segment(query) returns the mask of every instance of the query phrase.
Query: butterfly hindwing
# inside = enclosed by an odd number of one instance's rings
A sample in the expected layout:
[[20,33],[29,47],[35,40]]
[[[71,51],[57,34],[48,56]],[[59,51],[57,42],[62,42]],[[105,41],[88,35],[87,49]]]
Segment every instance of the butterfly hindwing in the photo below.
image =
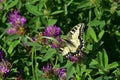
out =
[[63,56],[67,56],[71,55],[75,56],[79,55],[79,51],[80,52],[83,50],[84,46],[84,42],[82,37],[83,35],[83,31],[85,26],[84,23],[79,23],[79,24],[73,27],[67,35],[66,40],[65,38],[63,45],[64,43],[64,46],[60,48],[60,52],[61,52]]

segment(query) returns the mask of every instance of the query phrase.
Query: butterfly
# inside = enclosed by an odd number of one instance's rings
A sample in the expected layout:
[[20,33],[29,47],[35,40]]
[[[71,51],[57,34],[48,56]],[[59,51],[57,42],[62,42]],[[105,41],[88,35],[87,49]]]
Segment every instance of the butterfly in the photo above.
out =
[[70,55],[75,56],[80,56],[81,54],[82,52],[83,54],[84,47],[83,32],[84,32],[85,24],[84,23],[80,23],[76,25],[70,30],[70,31],[67,35],[63,42],[63,43],[59,50],[62,55],[62,56],[69,57]]

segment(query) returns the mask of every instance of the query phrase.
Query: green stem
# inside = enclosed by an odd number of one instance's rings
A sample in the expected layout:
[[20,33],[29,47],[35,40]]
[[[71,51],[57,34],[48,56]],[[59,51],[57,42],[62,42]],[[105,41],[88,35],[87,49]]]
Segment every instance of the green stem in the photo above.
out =
[[32,50],[32,54],[31,58],[32,64],[32,70],[33,76],[33,80],[35,80],[35,75],[34,62],[34,50],[35,50],[33,46]]
[[37,68],[38,66],[36,56],[37,58],[36,53],[36,49],[35,51],[35,68],[36,80],[38,80]]
[[58,60],[58,56],[56,56],[55,65],[56,67]]

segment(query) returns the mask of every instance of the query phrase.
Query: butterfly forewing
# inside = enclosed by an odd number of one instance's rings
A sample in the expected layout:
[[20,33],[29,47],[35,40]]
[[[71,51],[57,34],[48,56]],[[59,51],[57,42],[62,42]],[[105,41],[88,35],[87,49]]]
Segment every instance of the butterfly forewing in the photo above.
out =
[[78,48],[79,48],[79,49],[83,47],[84,43],[82,38],[83,32],[85,25],[84,27],[84,23],[81,23],[73,27],[67,35],[67,36],[64,43],[63,42],[64,46],[60,48],[61,51],[63,56],[68,56],[71,52],[72,54],[75,53],[74,55],[76,55],[76,52]]

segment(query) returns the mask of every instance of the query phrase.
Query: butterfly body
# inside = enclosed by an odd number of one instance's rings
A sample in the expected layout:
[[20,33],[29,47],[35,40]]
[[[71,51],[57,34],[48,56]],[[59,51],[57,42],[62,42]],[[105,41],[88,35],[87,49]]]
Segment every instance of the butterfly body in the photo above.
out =
[[67,57],[71,55],[74,56],[80,56],[80,55],[83,51],[84,46],[84,42],[82,37],[83,35],[83,31],[85,26],[84,23],[79,23],[79,24],[73,27],[67,35],[66,39],[64,39],[63,43],[64,47],[63,45],[60,49],[60,51],[62,55]]

